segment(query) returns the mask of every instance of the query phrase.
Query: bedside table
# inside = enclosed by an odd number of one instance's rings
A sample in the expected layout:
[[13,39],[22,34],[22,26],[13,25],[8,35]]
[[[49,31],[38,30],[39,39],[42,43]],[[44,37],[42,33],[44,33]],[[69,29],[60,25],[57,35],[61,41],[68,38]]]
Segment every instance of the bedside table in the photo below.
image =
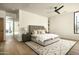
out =
[[22,40],[23,42],[30,41],[31,40],[31,36],[28,32],[27,34],[22,34]]

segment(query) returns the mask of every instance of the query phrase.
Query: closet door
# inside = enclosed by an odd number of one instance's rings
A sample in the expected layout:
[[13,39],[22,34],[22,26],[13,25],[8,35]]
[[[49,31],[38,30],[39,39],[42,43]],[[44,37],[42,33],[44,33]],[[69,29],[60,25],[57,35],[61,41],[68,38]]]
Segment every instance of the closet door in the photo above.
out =
[[4,19],[2,18],[0,18],[0,42],[4,41]]

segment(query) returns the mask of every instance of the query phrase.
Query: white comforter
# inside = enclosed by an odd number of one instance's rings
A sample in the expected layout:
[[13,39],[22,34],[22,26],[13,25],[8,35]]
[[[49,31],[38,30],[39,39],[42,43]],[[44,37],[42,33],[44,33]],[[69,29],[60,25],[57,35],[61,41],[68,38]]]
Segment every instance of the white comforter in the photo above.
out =
[[36,37],[36,40],[38,40],[42,42],[46,41],[47,40],[54,39],[58,37],[58,35],[54,34],[33,34],[32,37]]

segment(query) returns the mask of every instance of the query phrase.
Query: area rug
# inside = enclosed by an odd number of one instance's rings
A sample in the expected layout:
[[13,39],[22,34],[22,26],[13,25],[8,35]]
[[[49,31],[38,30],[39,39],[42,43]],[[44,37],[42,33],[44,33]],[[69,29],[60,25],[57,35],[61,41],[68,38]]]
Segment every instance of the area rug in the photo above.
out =
[[24,43],[26,44],[36,52],[37,54],[42,55],[64,55],[68,53],[68,52],[74,45],[77,41],[74,41],[62,39],[58,38],[59,40],[59,41],[50,45],[46,46],[45,47],[38,44],[32,41],[26,42]]

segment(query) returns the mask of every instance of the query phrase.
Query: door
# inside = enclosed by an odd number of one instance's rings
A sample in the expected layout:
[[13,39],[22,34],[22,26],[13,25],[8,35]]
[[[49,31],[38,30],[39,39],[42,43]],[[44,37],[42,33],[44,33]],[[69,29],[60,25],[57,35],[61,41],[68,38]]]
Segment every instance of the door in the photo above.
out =
[[0,18],[0,42],[4,41],[4,19],[2,18]]

